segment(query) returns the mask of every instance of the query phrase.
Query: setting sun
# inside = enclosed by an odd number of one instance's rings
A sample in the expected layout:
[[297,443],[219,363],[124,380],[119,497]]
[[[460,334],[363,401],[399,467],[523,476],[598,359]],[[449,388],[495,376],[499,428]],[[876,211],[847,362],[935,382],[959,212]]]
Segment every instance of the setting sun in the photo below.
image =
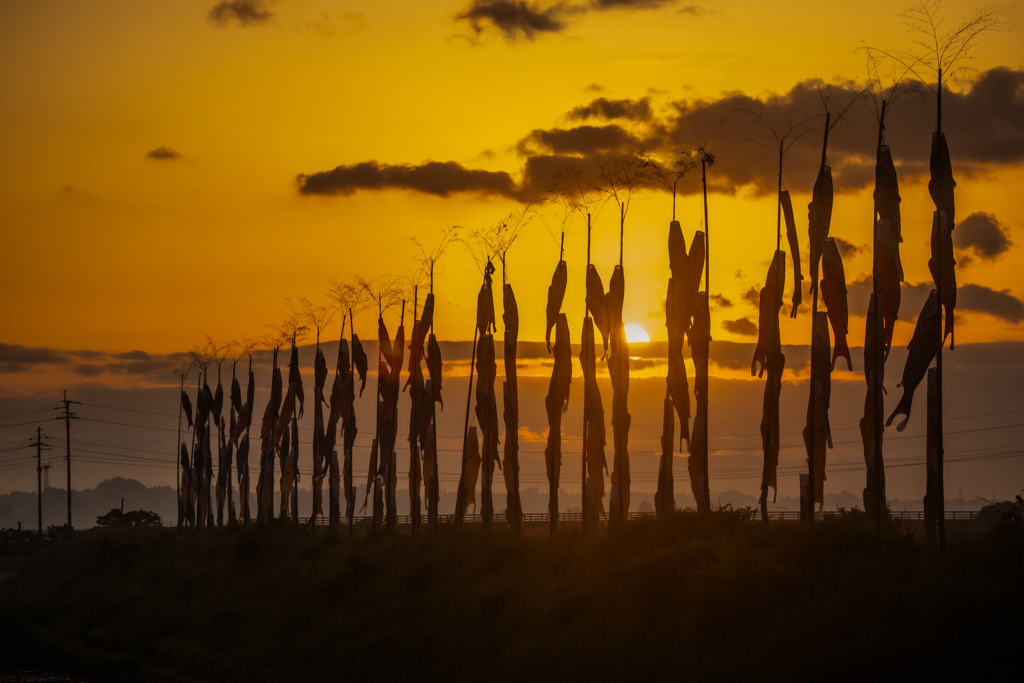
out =
[[624,324],[624,326],[627,342],[631,343],[644,342],[650,342],[650,335],[639,325],[631,323]]

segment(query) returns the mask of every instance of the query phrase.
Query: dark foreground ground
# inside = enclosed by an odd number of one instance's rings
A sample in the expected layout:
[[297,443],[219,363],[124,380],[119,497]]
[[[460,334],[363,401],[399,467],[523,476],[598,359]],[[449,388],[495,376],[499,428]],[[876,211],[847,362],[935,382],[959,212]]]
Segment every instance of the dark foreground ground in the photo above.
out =
[[474,529],[421,538],[350,539],[280,528],[180,533],[170,529],[97,529],[33,548],[12,544],[0,549],[0,669],[52,670],[80,676],[45,680],[129,681],[508,680],[809,680],[919,679],[933,673],[1020,679],[1024,630],[1024,528],[1009,522],[975,534],[950,528],[947,550],[941,554],[926,547],[919,533],[894,527],[877,536],[857,513],[827,519],[807,529],[794,524],[763,526],[740,512],[720,511],[705,517],[681,512],[666,520],[637,520],[589,539],[574,531],[522,538]]

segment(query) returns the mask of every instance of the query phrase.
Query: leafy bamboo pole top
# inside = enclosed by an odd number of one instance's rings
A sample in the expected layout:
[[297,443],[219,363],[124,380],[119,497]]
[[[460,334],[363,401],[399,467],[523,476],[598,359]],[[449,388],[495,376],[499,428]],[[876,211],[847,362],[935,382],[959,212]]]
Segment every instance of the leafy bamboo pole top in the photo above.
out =
[[[983,6],[948,30],[943,31],[945,21],[941,16],[942,0],[924,0],[906,10],[899,16],[914,35],[914,47],[908,50],[889,50],[867,47],[869,54],[876,53],[902,66],[920,80],[936,97],[936,131],[933,137],[932,158],[932,180],[929,184],[929,190],[936,204],[936,225],[942,230],[941,187],[933,191],[931,185],[936,182],[936,163],[937,141],[941,152],[945,153],[946,145],[942,130],[942,83],[969,71],[970,52],[987,32],[1008,30],[1007,10],[1001,7]],[[935,267],[937,337],[936,360],[936,398],[934,438],[937,465],[936,502],[941,512],[944,496],[942,478],[943,440],[942,391],[943,364],[942,353],[946,327],[942,323],[943,291],[942,236],[932,236],[932,248]],[[938,543],[941,548],[944,544],[944,526],[941,513],[938,517]],[[947,311],[949,330],[952,331],[952,307]],[[947,215],[949,232],[954,228],[952,215]],[[952,206],[952,187],[949,187],[949,201]],[[947,181],[955,186],[950,175]]]

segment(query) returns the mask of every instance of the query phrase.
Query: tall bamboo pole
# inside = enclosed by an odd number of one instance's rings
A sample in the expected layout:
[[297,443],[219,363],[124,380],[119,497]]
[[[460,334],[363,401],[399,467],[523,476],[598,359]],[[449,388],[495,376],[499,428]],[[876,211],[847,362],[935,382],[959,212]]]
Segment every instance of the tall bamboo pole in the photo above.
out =
[[[421,478],[418,442],[418,411],[420,396],[419,385],[411,375],[411,413],[410,422],[411,470],[411,522],[413,535],[418,534],[421,520],[420,499],[420,484]],[[411,357],[410,369],[415,373],[421,370],[419,354],[422,349],[422,343],[418,347],[410,349]],[[418,321],[417,317],[418,301],[418,285],[414,284],[413,289],[414,298],[413,313],[413,340],[417,338]],[[417,367],[412,369],[412,362]]]
[[[708,319],[710,324],[710,303],[711,299],[710,284],[710,235],[708,213],[709,215],[707,193],[706,170],[707,153],[702,153],[701,158],[701,174],[705,235],[705,276],[706,304],[708,308]],[[709,381],[702,398],[705,404],[702,416],[703,428],[705,439],[704,450],[701,456],[704,475],[704,486],[703,499],[705,511],[710,511],[709,459],[710,443],[708,408]],[[708,352],[703,360],[704,366],[703,370],[705,378],[709,378],[710,338],[708,338]]]
[[[390,452],[387,473],[387,480],[386,484],[387,498],[386,504],[387,512],[386,530],[388,534],[393,534],[397,527],[397,507],[396,498],[397,476],[397,455],[396,448],[398,425],[397,415],[398,411],[398,402],[400,391],[400,381],[401,363],[399,362],[395,368],[393,385],[394,397],[392,408],[392,429],[389,435],[390,441]],[[398,342],[398,330],[404,329],[404,316],[406,300],[402,299],[400,319],[394,342]],[[392,382],[390,376],[388,381]]]
[[[873,513],[876,531],[880,532],[882,523],[882,513],[884,506],[882,501],[883,491],[882,483],[884,474],[883,455],[883,431],[884,411],[883,384],[884,360],[883,356],[884,342],[884,325],[878,281],[877,236],[877,229],[873,229],[873,266],[872,270],[873,292],[875,300],[875,328],[876,334],[874,358],[875,371],[874,376],[874,386],[869,389],[873,394],[874,404],[874,478],[871,483],[873,487],[874,507]],[[887,102],[882,99],[876,153],[876,160],[880,155],[884,141],[885,121]],[[876,225],[880,215],[876,201],[873,212]]]
[[[343,457],[348,467],[349,476],[345,478],[344,484],[346,488],[346,511],[348,534],[351,539],[353,532],[355,497],[355,487],[351,485],[353,472],[353,454],[351,448],[346,447],[344,434],[342,438],[343,448]],[[349,314],[350,330],[352,341],[352,352],[350,356],[350,365],[349,372],[352,379],[354,396],[355,368],[355,338],[353,309],[349,306]],[[355,419],[354,397],[353,405],[350,411],[350,419]]]
[[179,509],[177,526],[181,528],[184,509],[181,504],[181,492],[180,487],[181,473],[182,469],[180,459],[180,452],[181,440],[180,436],[181,428],[181,415],[183,411],[181,396],[184,392],[184,385],[185,371],[180,376],[180,389],[178,399],[179,412],[178,416],[177,437],[175,445],[175,473],[176,493]]
[[[581,520],[582,528],[585,532],[590,531],[590,509],[594,508],[596,513],[597,500],[590,500],[588,491],[587,472],[588,446],[589,436],[588,432],[589,412],[589,405],[585,386],[584,391],[582,445],[582,463],[581,510]],[[591,215],[588,211],[587,218],[587,267],[584,273],[585,278],[591,263]],[[585,321],[591,316],[585,300]],[[585,342],[581,334],[581,345]],[[581,347],[581,360],[583,350]]]
[[[432,382],[431,395],[431,445],[433,454],[430,477],[430,501],[428,507],[428,526],[431,532],[436,534],[439,529],[439,520],[438,516],[439,508],[439,490],[437,456],[437,428],[436,401],[434,395],[435,388]],[[433,297],[434,269],[434,260],[430,261],[430,293]],[[428,337],[433,334],[433,316],[430,327],[427,331]]]
[[[934,439],[935,449],[938,500],[934,501],[938,508],[938,539],[940,550],[945,548],[944,501],[944,483],[943,478],[944,466],[943,423],[943,369],[944,323],[942,313],[943,297],[941,261],[942,249],[941,235],[939,240],[934,240],[938,250],[931,256],[935,262],[937,300],[936,301],[938,343],[936,357],[935,390],[935,435]],[[942,111],[941,103],[942,85],[942,68],[937,70],[937,125],[936,134],[941,135]],[[942,210],[937,207],[940,234],[942,230]],[[953,221],[953,216],[948,216],[947,220]]]
[[[816,443],[818,411],[816,390],[817,386],[817,374],[814,362],[814,350],[817,345],[816,340],[815,328],[817,324],[818,298],[819,284],[812,281],[812,306],[810,382],[809,433],[809,440],[808,475],[810,482],[810,497],[807,515],[805,522],[813,522],[814,514],[816,487],[814,455],[816,447]],[[826,112],[826,117],[821,158],[821,169],[826,165],[828,133],[829,135],[830,112]],[[815,264],[809,264],[810,272],[815,273]]]
[[474,323],[474,334],[472,350],[465,417],[461,472],[457,493],[455,520],[456,525],[460,525],[464,522],[465,506],[466,465],[468,454],[468,447],[470,412],[472,397],[473,375],[475,369],[476,351],[479,330],[479,326]]

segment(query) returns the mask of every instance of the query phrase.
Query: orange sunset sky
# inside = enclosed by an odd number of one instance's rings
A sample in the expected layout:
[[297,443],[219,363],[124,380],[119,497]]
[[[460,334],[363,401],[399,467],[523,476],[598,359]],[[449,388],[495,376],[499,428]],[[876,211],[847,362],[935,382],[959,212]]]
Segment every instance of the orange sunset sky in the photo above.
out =
[[[830,84],[830,108],[839,111],[866,80],[865,45],[913,50],[912,37],[889,2],[861,2],[841,9],[815,2],[725,2],[704,6],[673,2],[511,3],[530,13],[504,23],[488,19],[486,2],[188,1],[169,3],[126,1],[6,3],[0,8],[3,152],[0,156],[4,342],[29,346],[166,353],[189,349],[209,335],[217,341],[258,335],[285,316],[284,297],[327,301],[328,279],[409,272],[417,251],[408,235],[430,247],[445,226],[486,227],[532,199],[536,215],[509,256],[510,275],[523,310],[522,338],[542,339],[544,293],[556,259],[560,212],[542,196],[544,178],[524,179],[530,159],[643,149],[670,159],[674,137],[688,147],[704,143],[720,157],[710,174],[712,288],[735,305],[713,312],[715,340],[752,341],[722,326],[728,320],[757,319],[743,293],[762,284],[775,239],[775,155],[747,139],[767,140],[744,116],[721,120],[728,97],[775,98],[765,113],[781,128],[792,118],[822,113],[814,82]],[[1007,9],[1008,30],[985,35],[948,97],[947,130],[957,180],[958,220],[982,211],[994,218],[1012,244],[1021,242],[1024,135],[1021,124],[1024,48],[1016,10]],[[844,260],[849,283],[870,271],[870,175],[877,126],[867,104],[856,104],[830,135],[837,194],[831,233],[854,246]],[[935,97],[908,95],[892,110],[887,140],[901,170],[907,283],[925,283],[931,206],[924,181]],[[653,188],[636,197],[626,223],[627,319],[665,338],[661,307],[668,270],[664,246],[671,199]],[[508,173],[520,195],[477,189],[426,192],[400,187],[303,195],[296,177],[372,161],[389,166],[453,161],[464,172]],[[468,338],[479,273],[467,251],[453,248],[441,263],[437,328],[440,338]],[[963,309],[958,342],[1024,338],[1019,314],[1006,298]],[[820,120],[788,156],[784,182],[793,194],[806,268],[806,207],[822,140]],[[1020,299],[1024,251],[1013,249],[960,266],[959,279]],[[577,219],[566,238],[571,282],[564,309],[572,321],[583,316],[584,225]],[[606,279],[617,258],[617,210],[609,205],[594,220],[594,261]],[[684,179],[678,212],[688,238],[702,221],[696,173]],[[578,113],[597,99],[643,103],[630,119]],[[946,2],[940,13],[950,27],[976,9],[974,3]],[[803,340],[806,319],[783,325],[784,341]],[[852,319],[851,344],[862,338],[863,318]],[[989,92],[966,98],[986,75]],[[899,325],[897,343],[908,341],[912,326]],[[370,336],[375,321],[368,315],[357,327]]]
[[[558,171],[595,158],[643,151],[668,164],[678,148],[703,145],[718,156],[709,178],[713,379],[743,382],[745,432],[756,434],[763,380],[751,382],[747,367],[756,337],[757,297],[775,246],[777,159],[766,130],[737,109],[755,110],[780,131],[807,118],[808,132],[787,153],[782,181],[793,197],[807,286],[807,205],[820,158],[825,106],[842,119],[830,132],[828,157],[836,184],[831,234],[840,240],[848,288],[854,373],[838,370],[833,412],[849,436],[850,490],[859,493],[863,475],[856,420],[864,400],[861,351],[871,267],[872,193],[877,124],[870,94],[846,108],[868,85],[868,47],[918,53],[917,34],[900,17],[901,6],[879,0],[851,3],[670,0],[378,0],[374,2],[327,0],[42,0],[0,3],[0,273],[0,396],[4,415],[15,415],[27,395],[49,404],[62,388],[101,386],[113,391],[159,387],[169,415],[176,400],[175,356],[204,344],[260,337],[289,314],[285,298],[328,304],[329,280],[412,273],[418,266],[415,238],[430,250],[446,228],[483,229],[528,206],[529,223],[508,254],[509,277],[519,302],[522,341],[543,341],[545,294],[556,262],[563,211],[544,193]],[[948,416],[996,410],[996,402],[1022,398],[1024,319],[1024,16],[1016,4],[1001,8],[999,27],[980,36],[944,91],[943,122],[956,178],[957,350],[960,365],[949,370]],[[915,319],[932,285],[926,262],[933,207],[926,185],[936,97],[921,87],[897,100],[887,118],[886,139],[900,173],[906,282],[886,380],[891,411]],[[666,340],[663,305],[668,276],[667,235],[672,203],[669,193],[651,186],[634,196],[625,224],[625,322],[643,326],[655,342]],[[470,340],[480,272],[468,250],[455,244],[439,263],[435,331],[442,341]],[[564,306],[576,342],[584,313],[585,217],[569,222],[566,243],[569,283]],[[592,259],[606,283],[618,258],[618,209],[607,202],[594,218]],[[637,363],[630,410],[660,409],[664,367]],[[698,172],[681,181],[676,211],[688,241],[704,226]],[[806,359],[787,363],[783,401],[795,435],[806,406]],[[793,271],[787,267],[782,343],[807,345],[811,315],[788,316]],[[712,385],[712,450],[727,449],[726,424],[737,409]],[[977,3],[948,0],[937,9],[942,34],[982,8]],[[375,314],[357,316],[356,330],[365,340],[376,337]],[[923,446],[924,399],[919,396],[912,426]],[[876,71],[884,86],[892,83],[893,64],[883,60]],[[798,435],[781,457],[803,462]],[[535,362],[538,397],[550,367]],[[174,454],[174,436],[146,448]],[[902,491],[923,489],[923,467]],[[677,490],[688,490],[684,465],[677,465]],[[465,375],[468,358],[445,367]],[[935,80],[927,65],[918,64],[920,77]],[[340,317],[325,334],[337,340]],[[34,486],[34,469],[18,486]],[[393,331],[397,313],[384,315]]]

